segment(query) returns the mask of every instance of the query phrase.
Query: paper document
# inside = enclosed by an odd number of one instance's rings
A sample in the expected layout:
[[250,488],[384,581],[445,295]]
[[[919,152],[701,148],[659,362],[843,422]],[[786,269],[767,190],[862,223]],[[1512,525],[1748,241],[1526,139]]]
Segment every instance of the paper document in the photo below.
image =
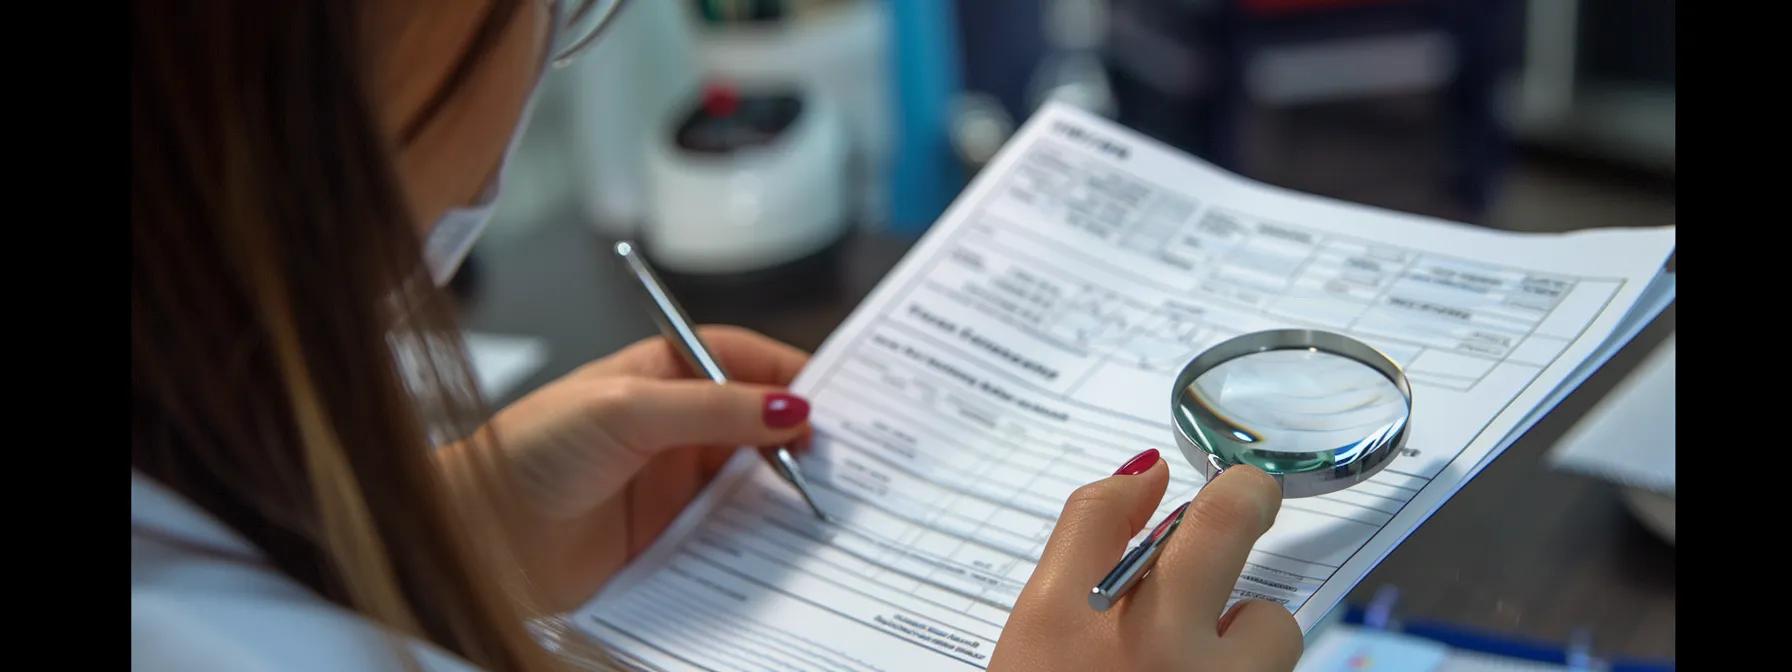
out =
[[1550,461],[1557,467],[1668,495],[1675,495],[1675,339],[1671,334],[1657,349],[1570,430],[1552,450]]
[[1333,495],[1286,500],[1276,523],[1254,550],[1233,595],[1281,602],[1309,630],[1404,537],[1672,299],[1673,281],[1657,278],[1675,243],[1673,228],[1536,235],[1501,233],[1300,194],[1244,180],[1076,109],[1053,104],[1037,114],[822,347],[793,386],[813,403],[814,449],[802,461],[816,495],[838,524],[818,524],[795,493],[750,453],[743,453],[655,545],[570,619],[633,663],[652,670],[983,670],[1067,496],[1147,448],[1159,448],[1170,463],[1171,485],[1153,522],[1194,495],[1203,482],[1176,447],[1170,425],[1172,376],[1194,355],[1222,339],[1267,328],[1306,327],[1344,332],[1383,350],[1407,368],[1415,407],[1406,452],[1371,480]]
[[481,395],[487,399],[498,399],[509,392],[545,363],[547,356],[546,345],[542,340],[530,337],[466,332],[463,337]]
[[1294,672],[1442,672],[1451,652],[1448,646],[1438,642],[1393,632],[1358,627],[1338,626],[1323,631],[1304,652]]

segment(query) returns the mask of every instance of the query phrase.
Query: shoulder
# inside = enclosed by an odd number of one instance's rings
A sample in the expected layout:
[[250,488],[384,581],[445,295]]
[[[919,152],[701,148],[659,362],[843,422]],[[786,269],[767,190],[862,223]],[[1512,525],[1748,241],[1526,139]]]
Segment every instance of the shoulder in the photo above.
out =
[[470,665],[434,645],[391,632],[372,621],[322,598],[252,554],[233,553],[225,539],[198,533],[203,527],[193,523],[166,524],[172,517],[143,518],[138,514],[151,509],[133,492],[131,638],[132,670],[243,670],[251,672],[298,670],[407,670],[406,658],[413,656],[422,669],[440,672],[473,672]]
[[194,619],[185,616],[177,606],[155,598],[136,594],[133,590],[131,610],[131,658],[133,670],[189,670],[199,672],[215,670],[242,670],[246,672],[260,672],[278,669],[278,666],[266,664],[247,643],[234,640]]

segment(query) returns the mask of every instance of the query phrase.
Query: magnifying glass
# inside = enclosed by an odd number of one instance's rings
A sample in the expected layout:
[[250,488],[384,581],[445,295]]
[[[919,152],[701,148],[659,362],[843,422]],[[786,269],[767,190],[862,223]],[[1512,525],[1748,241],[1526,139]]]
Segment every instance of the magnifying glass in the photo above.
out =
[[[1319,330],[1285,329],[1244,334],[1219,343],[1196,356],[1179,372],[1171,389],[1170,409],[1176,441],[1184,456],[1210,481],[1226,469],[1245,463],[1272,475],[1281,486],[1285,498],[1309,497],[1338,491],[1368,479],[1387,466],[1403,448],[1409,431],[1412,402],[1411,388],[1400,366],[1375,348],[1348,336]],[[1182,517],[1186,504],[1171,513],[1090,592],[1090,605],[1104,611],[1142,579]]]
[[1338,491],[1369,478],[1386,466],[1405,444],[1411,411],[1411,389],[1399,365],[1375,348],[1347,336],[1325,331],[1290,329],[1250,333],[1221,342],[1192,359],[1179,373],[1172,388],[1171,410],[1177,443],[1186,458],[1210,480],[1231,465],[1250,464],[1277,478],[1287,498],[1308,497]]

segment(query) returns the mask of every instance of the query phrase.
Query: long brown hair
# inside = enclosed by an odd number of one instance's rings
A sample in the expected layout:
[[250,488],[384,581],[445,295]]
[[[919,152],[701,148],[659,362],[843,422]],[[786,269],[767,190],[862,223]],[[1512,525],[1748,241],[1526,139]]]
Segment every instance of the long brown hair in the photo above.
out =
[[[334,601],[402,633],[428,639],[490,670],[540,669],[551,661],[524,633],[525,608],[517,579],[494,568],[511,567],[489,513],[506,481],[492,464],[466,483],[453,483],[431,462],[428,418],[446,419],[453,436],[465,436],[484,417],[447,304],[420,263],[420,243],[365,90],[362,11],[353,0],[278,2],[140,0],[131,4],[132,466],[182,494],[254,542],[277,568]],[[498,0],[443,89],[451,90],[515,15],[519,2]],[[416,383],[402,372],[393,349],[408,344],[419,365]]]

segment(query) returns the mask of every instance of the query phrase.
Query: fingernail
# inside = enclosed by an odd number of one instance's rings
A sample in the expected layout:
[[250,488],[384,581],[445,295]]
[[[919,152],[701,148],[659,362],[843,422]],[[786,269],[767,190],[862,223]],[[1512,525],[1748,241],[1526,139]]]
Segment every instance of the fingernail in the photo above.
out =
[[1159,451],[1155,449],[1148,449],[1131,458],[1116,471],[1113,475],[1136,475],[1148,470],[1158,462],[1160,458]]
[[1227,610],[1217,624],[1217,634],[1222,636],[1228,631],[1231,624],[1237,615],[1239,610],[1236,603],[1233,608]]
[[810,407],[807,401],[800,397],[789,393],[778,392],[766,394],[763,410],[763,421],[770,428],[789,428],[802,423],[808,416]]

